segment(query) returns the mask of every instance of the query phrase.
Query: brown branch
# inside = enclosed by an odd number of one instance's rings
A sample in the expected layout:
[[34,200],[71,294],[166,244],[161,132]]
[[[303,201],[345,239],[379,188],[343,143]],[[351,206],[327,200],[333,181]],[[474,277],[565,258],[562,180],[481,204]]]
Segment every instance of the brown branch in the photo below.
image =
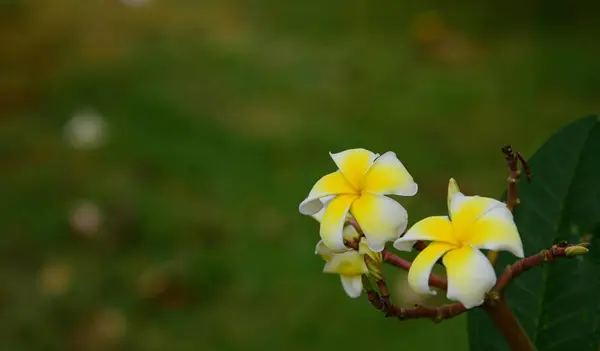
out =
[[[574,245],[562,244],[554,245],[551,249],[529,257],[518,260],[507,268],[498,279],[495,288],[488,295],[485,302],[481,307],[488,313],[513,350],[532,350],[531,343],[515,318],[504,298],[503,292],[507,285],[525,271],[535,267],[541,266],[546,262],[550,262],[558,258],[568,258],[587,253],[588,242]],[[460,303],[454,303],[436,307],[428,307],[417,305],[411,308],[402,308],[392,304],[384,281],[377,281],[381,295],[375,291],[369,286],[365,285],[368,299],[375,308],[385,313],[386,317],[395,317],[401,320],[423,318],[429,318],[436,322],[455,317],[467,311],[464,305]],[[393,257],[396,256],[384,250],[383,257]],[[437,286],[432,280],[430,276],[430,285]]]
[[533,351],[537,350],[512,312],[506,300],[502,295],[496,299],[486,301],[483,307],[490,317],[496,327],[503,336],[512,351]]
[[529,269],[540,266],[559,258],[568,258],[583,254],[587,252],[588,243],[580,243],[582,244],[570,245],[560,244],[552,246],[549,250],[545,250],[535,255],[518,260],[514,263],[506,267],[506,268],[497,280],[495,289],[498,293],[502,294],[506,287],[516,278]]
[[407,271],[409,270],[411,266],[411,262],[407,260],[401,258],[393,253],[392,253],[386,249],[385,249],[381,252],[382,256],[382,259],[386,262],[397,267]]
[[532,176],[530,168],[528,164],[521,154],[518,152],[517,151],[516,156],[520,162],[522,167],[526,174],[527,180],[529,183],[532,179]]
[[402,308],[394,306],[395,316],[402,320],[420,318],[430,318],[437,322],[455,317],[467,311],[464,305],[460,303],[453,303],[437,307],[428,307],[417,305],[412,308]]
[[467,309],[460,303],[454,303],[436,307],[428,307],[417,305],[411,308],[404,308],[393,305],[394,304],[387,305],[377,292],[373,291],[368,291],[367,294],[368,299],[375,308],[385,313],[386,317],[394,317],[402,320],[424,318],[432,319],[435,322],[440,322],[443,320],[455,317],[467,311]]
[[488,313],[494,324],[506,340],[511,350],[528,351],[536,351],[535,347],[512,312],[504,296],[504,291],[509,284],[516,278],[529,269],[541,266],[546,262],[550,262],[558,258],[568,258],[584,254],[588,251],[586,247],[590,244],[584,243],[576,245],[570,245],[566,243],[554,245],[548,250],[544,250],[538,254],[518,260],[507,267],[497,280],[494,290],[489,293],[483,306],[484,310]]
[[[531,182],[531,172],[527,163],[520,153],[516,152],[513,152],[511,145],[506,145],[501,149],[504,154],[509,170],[508,185],[507,189],[506,204],[507,208],[512,212],[519,203],[517,184],[521,173],[518,167],[519,161],[526,173],[527,180]],[[489,251],[487,257],[493,266],[498,259],[499,253],[495,251]]]

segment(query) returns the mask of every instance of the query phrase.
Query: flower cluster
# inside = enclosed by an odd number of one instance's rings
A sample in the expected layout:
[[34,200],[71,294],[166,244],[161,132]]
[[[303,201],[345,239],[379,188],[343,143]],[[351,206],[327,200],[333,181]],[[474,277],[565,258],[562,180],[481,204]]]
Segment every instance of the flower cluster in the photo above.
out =
[[[496,276],[492,265],[480,249],[510,252],[518,257],[523,257],[522,243],[511,213],[504,203],[491,198],[463,195],[454,179],[450,179],[447,199],[449,216],[432,216],[417,222],[406,232],[408,216],[403,206],[388,195],[412,196],[417,193],[418,187],[413,178],[392,151],[381,155],[362,149],[352,149],[331,155],[338,170],[319,179],[299,207],[300,213],[312,216],[320,222],[320,240],[315,251],[326,261],[324,273],[339,274],[346,293],[352,297],[361,296],[363,276],[373,274],[366,262],[381,261],[381,254],[387,242],[393,242],[393,246],[399,251],[411,251],[417,241],[430,242],[417,256],[410,266],[408,281],[410,287],[420,294],[436,294],[429,286],[429,279],[433,266],[441,259],[446,270],[448,283],[447,295],[449,299],[461,302],[468,309],[482,304],[486,294],[496,283]],[[358,250],[351,249],[344,244],[350,241],[359,242]],[[360,234],[348,222],[351,218],[363,230]]]

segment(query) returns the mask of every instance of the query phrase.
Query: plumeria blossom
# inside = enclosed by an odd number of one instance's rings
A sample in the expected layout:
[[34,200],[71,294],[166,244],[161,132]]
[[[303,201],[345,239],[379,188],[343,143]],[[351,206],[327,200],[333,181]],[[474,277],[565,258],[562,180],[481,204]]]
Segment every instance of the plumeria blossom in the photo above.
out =
[[[320,255],[326,261],[323,271],[325,273],[340,275],[342,285],[347,295],[352,298],[356,298],[360,296],[363,289],[362,276],[370,273],[365,262],[364,255],[368,255],[372,257],[380,254],[372,252],[366,243],[365,238],[362,238],[359,246],[359,250],[349,250],[342,253],[338,253],[334,252],[327,247],[322,240],[317,244],[315,253]],[[357,238],[358,234],[352,226],[347,226],[344,230],[344,236],[346,239]]]
[[475,196],[466,196],[461,193],[454,179],[450,179],[448,196],[449,216],[434,216],[423,219],[410,228],[403,237],[395,241],[394,246],[397,250],[410,251],[417,240],[432,241],[426,248],[419,253],[413,262],[408,275],[409,285],[417,292],[435,294],[430,288],[428,282],[431,271],[435,263],[442,257],[447,273],[448,284],[447,297],[452,300],[459,301],[468,309],[483,304],[486,293],[496,284],[496,275],[493,267],[487,258],[479,249],[510,252],[519,258],[524,256],[521,239],[511,213],[504,203],[491,198]]
[[386,242],[395,240],[406,229],[407,219],[407,212],[399,203],[385,196],[390,195],[412,196],[416,194],[418,187],[409,173],[393,152],[387,152],[381,156],[365,149],[352,149],[330,155],[337,166],[338,170],[323,177],[314,185],[308,196],[299,206],[299,211],[306,215],[314,215],[323,210],[321,217],[320,235],[325,246],[333,252],[341,253],[346,251],[342,232],[348,215],[353,216],[365,234],[370,249],[375,252],[382,252]]
[[[315,254],[319,254],[326,263],[322,272],[332,274],[339,274],[341,279],[342,285],[347,295],[353,298],[359,297],[363,291],[362,279],[362,275],[370,273],[365,262],[364,255],[368,255],[375,260],[381,261],[381,254],[373,252],[368,246],[364,237],[360,238],[360,235],[352,225],[346,225],[343,230],[343,239],[350,241],[360,240],[358,251],[347,248],[341,253],[332,251],[325,245],[323,240],[318,242],[315,250]],[[325,207],[312,217],[320,222],[325,211]],[[333,197],[324,198],[325,204],[333,198]]]

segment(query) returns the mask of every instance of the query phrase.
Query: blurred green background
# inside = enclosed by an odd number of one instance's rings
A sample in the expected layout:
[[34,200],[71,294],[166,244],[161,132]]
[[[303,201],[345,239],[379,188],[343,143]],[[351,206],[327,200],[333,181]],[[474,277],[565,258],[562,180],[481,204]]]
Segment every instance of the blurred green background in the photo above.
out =
[[[598,5],[556,1],[452,2],[364,1],[120,0],[1,0],[0,5],[0,194],[0,350],[317,350],[378,348],[448,350],[467,350],[465,316],[436,325],[428,321],[399,322],[385,319],[363,299],[346,298],[337,276],[321,274],[323,262],[313,254],[319,225],[296,210],[316,179],[335,168],[327,153],[361,146],[376,152],[395,151],[421,186],[417,197],[399,199],[409,210],[410,224],[427,215],[445,213],[447,178],[455,176],[464,192],[499,197],[508,177],[500,147],[509,142],[528,157],[549,135],[567,122],[598,111],[600,91]],[[389,283],[397,304],[441,303],[437,300],[423,301],[405,286],[403,272],[388,271]]]

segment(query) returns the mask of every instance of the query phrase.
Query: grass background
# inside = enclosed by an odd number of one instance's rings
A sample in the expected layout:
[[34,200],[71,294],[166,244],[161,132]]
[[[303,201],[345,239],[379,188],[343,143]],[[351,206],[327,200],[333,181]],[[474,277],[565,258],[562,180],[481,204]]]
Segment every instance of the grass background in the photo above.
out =
[[[428,215],[444,213],[448,177],[456,177],[464,192],[499,197],[507,176],[500,147],[508,142],[527,157],[561,125],[598,110],[600,85],[597,9],[588,3],[548,1],[526,3],[462,1],[451,5],[430,1],[292,1],[90,0],[1,0],[0,5],[0,193],[0,350],[313,350],[381,348],[466,350],[466,316],[435,325],[428,321],[399,322],[385,319],[363,299],[347,299],[337,277],[321,274],[322,262],[312,253],[319,234],[316,222],[299,214],[296,208],[317,178],[335,168],[327,153],[361,146],[380,153],[393,149],[420,184],[417,197],[400,199],[409,210],[409,223]],[[75,149],[65,142],[64,126],[76,112],[90,107],[102,115],[108,128],[106,143],[94,150]],[[86,231],[72,221],[72,213],[82,201],[94,204],[101,215],[97,229]],[[404,274],[389,270],[388,275],[396,302],[408,305],[418,300],[404,285]]]

